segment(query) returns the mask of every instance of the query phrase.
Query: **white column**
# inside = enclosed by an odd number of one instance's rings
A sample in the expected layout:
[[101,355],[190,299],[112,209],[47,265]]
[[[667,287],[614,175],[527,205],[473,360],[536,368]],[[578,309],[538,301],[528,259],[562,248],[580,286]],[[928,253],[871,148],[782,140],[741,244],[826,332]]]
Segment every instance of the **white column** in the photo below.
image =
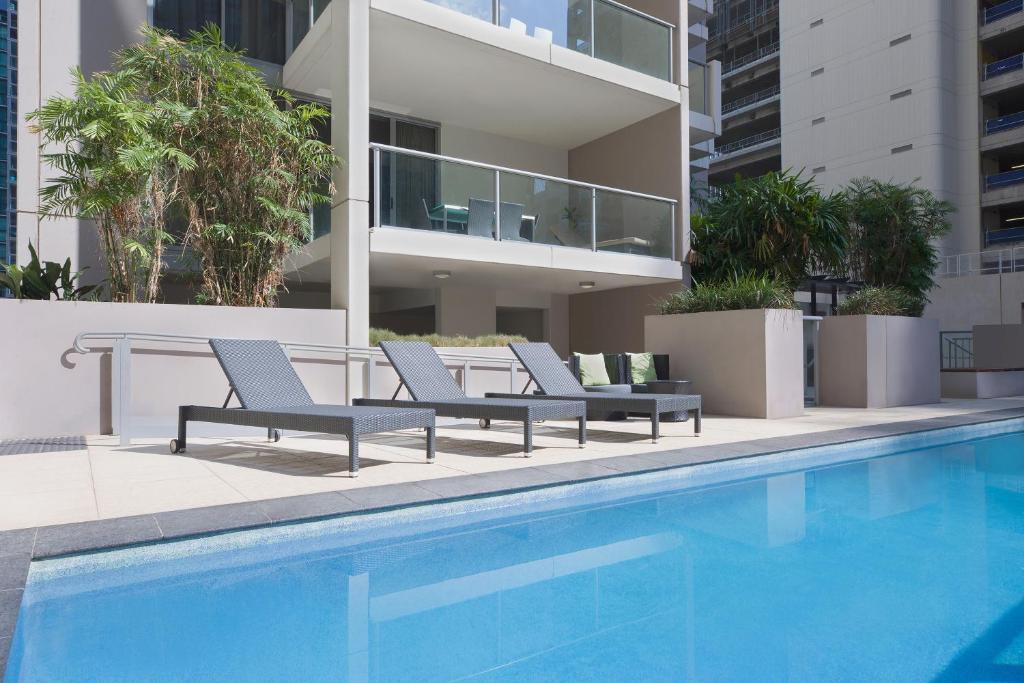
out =
[[[333,0],[328,9],[331,13],[331,42],[332,142],[343,163],[337,167],[334,176],[336,190],[331,213],[331,307],[346,310],[348,345],[368,346],[369,312],[369,180],[367,168],[369,136],[369,0]],[[349,399],[360,394],[362,385],[362,366],[350,362],[347,375],[347,394]]]

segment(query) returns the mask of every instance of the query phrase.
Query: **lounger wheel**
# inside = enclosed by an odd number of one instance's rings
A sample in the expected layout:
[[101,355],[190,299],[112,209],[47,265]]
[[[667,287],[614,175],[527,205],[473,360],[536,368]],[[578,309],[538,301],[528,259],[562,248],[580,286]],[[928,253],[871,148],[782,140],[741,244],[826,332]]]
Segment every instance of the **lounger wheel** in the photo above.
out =
[[479,421],[479,427],[482,429],[489,429],[491,425],[491,420],[486,418],[481,418]]
[[177,439],[172,439],[169,444],[170,454],[176,454],[182,452],[185,450],[183,447],[179,447],[179,443]]

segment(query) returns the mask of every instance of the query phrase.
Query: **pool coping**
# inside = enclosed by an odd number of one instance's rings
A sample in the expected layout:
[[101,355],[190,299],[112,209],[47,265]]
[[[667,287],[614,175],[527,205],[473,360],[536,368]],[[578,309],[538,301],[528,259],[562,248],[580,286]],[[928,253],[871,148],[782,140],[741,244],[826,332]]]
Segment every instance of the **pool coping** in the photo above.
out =
[[0,532],[0,674],[4,673],[31,561],[218,533],[304,522],[347,515],[369,513],[484,496],[495,496],[537,489],[720,462],[739,460],[780,453],[1024,418],[1024,406],[907,421],[869,425],[795,435],[763,438],[754,440],[534,466],[421,481],[296,496]]

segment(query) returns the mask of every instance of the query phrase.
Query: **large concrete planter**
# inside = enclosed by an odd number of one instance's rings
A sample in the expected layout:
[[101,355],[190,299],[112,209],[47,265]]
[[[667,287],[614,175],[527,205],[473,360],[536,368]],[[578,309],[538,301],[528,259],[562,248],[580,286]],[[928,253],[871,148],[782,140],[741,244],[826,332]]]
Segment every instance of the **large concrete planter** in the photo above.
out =
[[[346,312],[338,310],[268,309],[156,304],[0,300],[0,318],[5,332],[0,337],[0,356],[3,360],[4,399],[0,405],[0,438],[109,434],[112,428],[112,360],[109,341],[94,342],[101,351],[82,355],[72,348],[76,335],[86,332],[128,332],[182,335],[269,338],[287,341],[339,345],[346,344]],[[176,419],[178,405],[187,403],[220,405],[228,390],[227,380],[208,347],[168,342],[135,342],[131,354],[131,405],[133,422],[140,426],[153,425],[162,436]],[[295,355],[295,366],[316,401],[344,403],[346,371],[340,357],[312,353]]]
[[938,403],[941,395],[939,333],[939,321],[934,319],[888,316],[840,316],[827,318],[821,324],[819,340],[820,366],[820,401],[822,405],[839,407],[878,408]]
[[673,379],[691,379],[693,391],[702,395],[704,412],[712,414],[759,418],[782,418],[802,415],[804,411],[803,368],[802,356],[803,342],[802,313],[797,310],[743,310],[671,315],[654,315],[645,317],[645,343],[647,351],[669,354]]

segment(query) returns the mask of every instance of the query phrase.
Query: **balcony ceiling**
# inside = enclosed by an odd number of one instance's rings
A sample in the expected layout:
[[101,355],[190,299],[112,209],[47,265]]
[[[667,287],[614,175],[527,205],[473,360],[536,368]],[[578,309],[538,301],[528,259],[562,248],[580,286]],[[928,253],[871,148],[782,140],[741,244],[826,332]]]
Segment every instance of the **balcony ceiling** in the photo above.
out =
[[[437,234],[429,231],[391,229],[382,228],[371,234],[370,281],[375,287],[430,288],[439,286],[441,281],[434,276],[434,271],[447,271],[452,274],[447,283],[467,286],[573,294],[585,291],[578,285],[582,280],[596,283],[590,291],[682,281],[682,266],[676,261],[615,253],[595,253],[588,250],[509,242],[501,243],[462,236]],[[330,282],[329,237],[322,237],[291,257],[286,265],[286,277],[289,283],[320,284]]]
[[[676,85],[525,36],[514,35],[506,29],[418,0],[373,0],[371,12],[370,67],[370,99],[373,107],[404,115],[566,149],[573,148],[674,107],[680,104],[681,92]],[[328,10],[285,68],[285,86],[326,97],[330,92],[331,67],[327,45],[330,28],[319,25],[331,20]]]

